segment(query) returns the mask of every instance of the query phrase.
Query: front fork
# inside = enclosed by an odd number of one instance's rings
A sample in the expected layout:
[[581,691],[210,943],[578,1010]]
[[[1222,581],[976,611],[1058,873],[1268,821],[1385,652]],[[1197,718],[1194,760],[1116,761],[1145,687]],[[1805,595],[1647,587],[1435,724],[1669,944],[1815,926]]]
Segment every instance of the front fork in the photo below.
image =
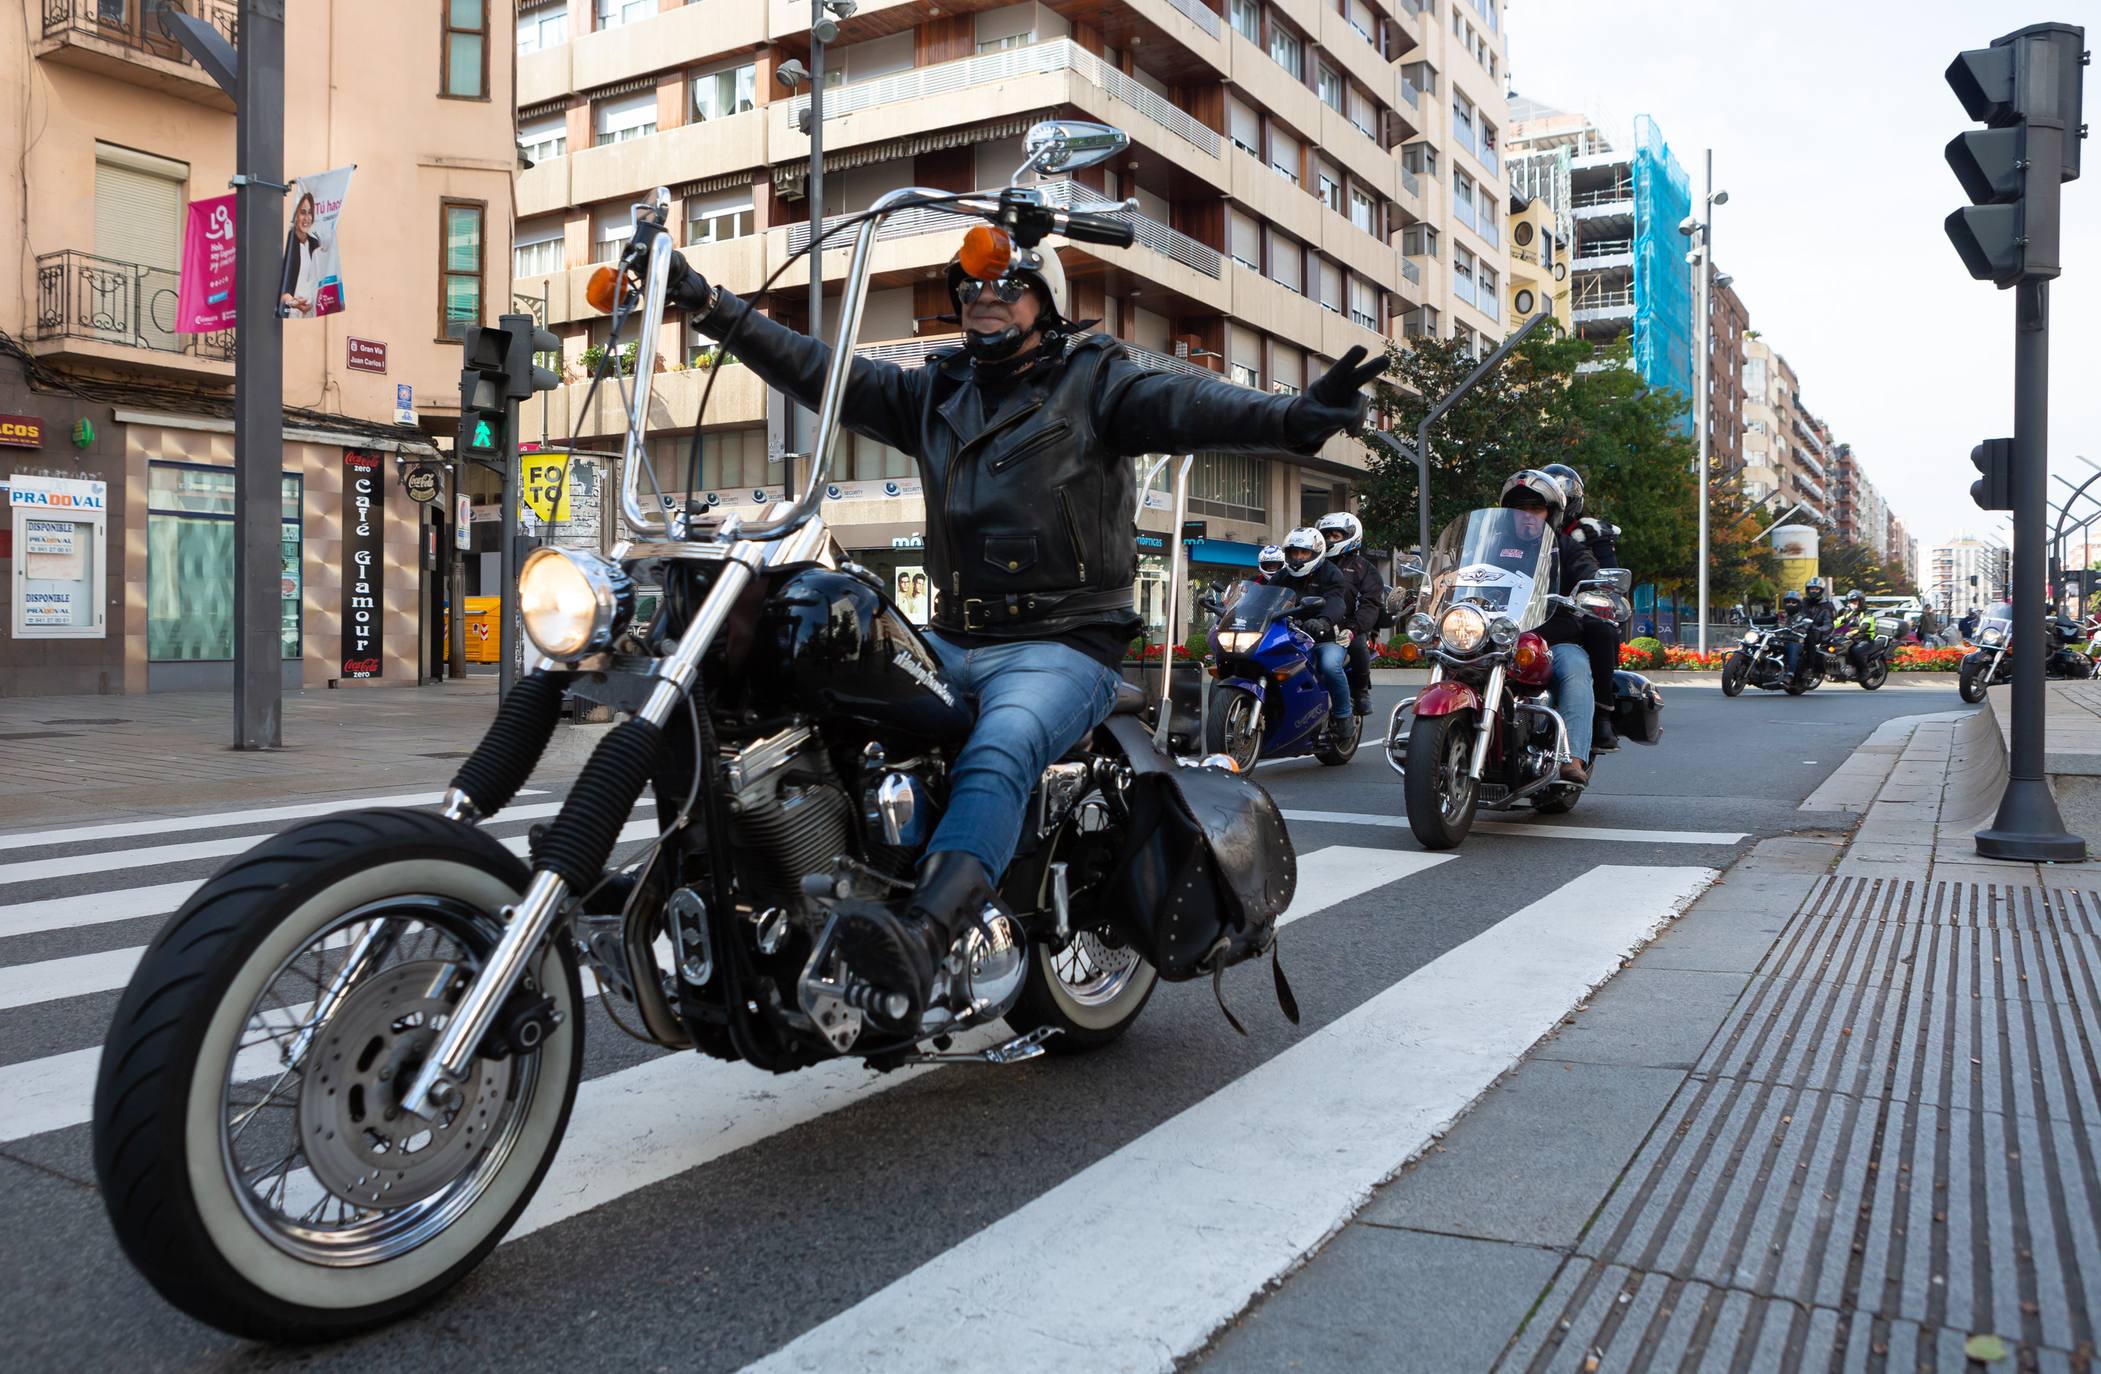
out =
[[1505,684],[1505,669],[1503,664],[1498,663],[1493,666],[1481,694],[1480,724],[1469,768],[1469,777],[1477,783],[1482,778],[1491,744],[1496,733],[1495,727]]

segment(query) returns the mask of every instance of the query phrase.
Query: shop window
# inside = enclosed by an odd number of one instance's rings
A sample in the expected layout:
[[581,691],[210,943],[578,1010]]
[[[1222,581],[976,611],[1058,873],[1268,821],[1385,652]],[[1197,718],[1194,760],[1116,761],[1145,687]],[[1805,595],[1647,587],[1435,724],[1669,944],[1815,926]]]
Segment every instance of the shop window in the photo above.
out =
[[[231,469],[189,464],[149,462],[147,658],[154,661],[229,661],[233,656],[234,618],[234,476]],[[282,475],[281,542],[281,656],[296,660],[302,652],[302,481],[296,474]]]

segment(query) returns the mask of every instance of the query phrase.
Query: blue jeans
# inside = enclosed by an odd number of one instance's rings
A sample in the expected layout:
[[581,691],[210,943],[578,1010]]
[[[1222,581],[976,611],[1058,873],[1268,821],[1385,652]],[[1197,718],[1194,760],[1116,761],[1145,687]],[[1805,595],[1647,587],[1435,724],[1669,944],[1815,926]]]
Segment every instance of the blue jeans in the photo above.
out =
[[1551,677],[1551,691],[1556,710],[1564,717],[1571,759],[1587,763],[1592,743],[1595,703],[1589,655],[1578,641],[1554,644]]
[[1053,642],[1027,641],[965,650],[931,631],[927,637],[952,683],[978,707],[977,722],[950,770],[950,800],[928,846],[928,853],[959,852],[975,856],[996,883],[1017,849],[1028,799],[1046,767],[1079,742],[1111,713],[1120,675],[1074,649]]
[[1338,643],[1330,641],[1314,644],[1313,665],[1315,673],[1330,696],[1332,713],[1338,717],[1349,714],[1352,708],[1352,697],[1348,675],[1348,648]]

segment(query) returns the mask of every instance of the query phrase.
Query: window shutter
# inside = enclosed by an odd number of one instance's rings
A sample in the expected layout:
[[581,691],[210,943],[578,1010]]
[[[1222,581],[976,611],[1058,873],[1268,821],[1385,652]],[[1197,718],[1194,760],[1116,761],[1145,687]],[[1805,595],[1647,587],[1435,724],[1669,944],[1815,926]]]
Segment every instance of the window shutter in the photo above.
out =
[[[150,165],[162,160],[120,155],[122,150],[98,150],[95,185],[95,253],[127,263],[176,270],[179,266],[185,168],[173,174]],[[181,168],[181,164],[166,163],[165,169]]]

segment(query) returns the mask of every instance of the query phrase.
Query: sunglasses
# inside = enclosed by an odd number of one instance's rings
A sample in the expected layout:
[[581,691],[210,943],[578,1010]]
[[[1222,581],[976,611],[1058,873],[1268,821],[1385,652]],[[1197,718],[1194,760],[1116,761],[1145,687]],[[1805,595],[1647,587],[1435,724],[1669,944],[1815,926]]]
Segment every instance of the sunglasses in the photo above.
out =
[[988,285],[992,288],[995,298],[1003,303],[1011,304],[1019,300],[1030,288],[1030,282],[1024,277],[1008,275],[989,283],[973,278],[966,278],[957,285],[956,294],[960,303],[967,306],[975,302]]

